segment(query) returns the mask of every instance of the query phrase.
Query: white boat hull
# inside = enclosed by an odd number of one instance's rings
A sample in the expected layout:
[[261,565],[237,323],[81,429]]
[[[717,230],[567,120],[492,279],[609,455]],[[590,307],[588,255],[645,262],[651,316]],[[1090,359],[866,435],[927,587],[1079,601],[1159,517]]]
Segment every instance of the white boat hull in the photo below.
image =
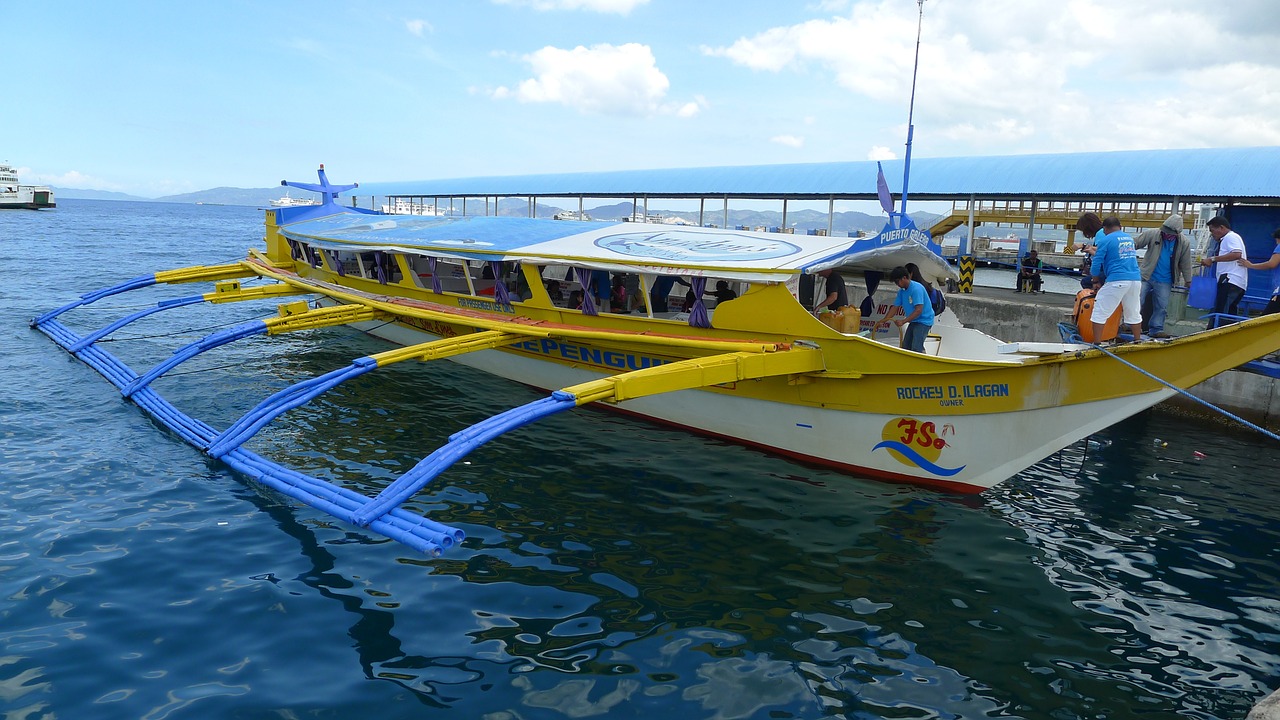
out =
[[[793,458],[880,479],[909,482],[961,492],[979,492],[1000,483],[1026,467],[1099,430],[1170,397],[1174,391],[1163,390],[1065,406],[1007,412],[958,415],[903,415],[830,409],[699,390],[685,390],[627,400],[612,407],[628,414],[753,446]],[[457,363],[503,378],[550,391],[606,377],[608,373],[505,350],[485,350],[449,358]],[[436,335],[394,323],[374,322],[351,325],[371,335],[405,346],[441,339]]]
[[54,195],[50,188],[39,186],[20,186],[14,191],[0,191],[0,209],[51,209],[56,207]]

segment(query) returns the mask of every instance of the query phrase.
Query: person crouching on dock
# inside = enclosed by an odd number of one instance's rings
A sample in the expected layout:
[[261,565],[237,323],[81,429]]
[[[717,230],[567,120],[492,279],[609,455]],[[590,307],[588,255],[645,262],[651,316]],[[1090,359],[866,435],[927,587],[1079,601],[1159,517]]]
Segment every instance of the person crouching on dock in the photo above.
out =
[[[1123,323],[1128,325],[1134,342],[1141,341],[1141,275],[1133,238],[1123,231],[1118,217],[1110,216],[1101,222],[1094,213],[1084,213],[1075,225],[1087,239],[1095,240],[1093,247],[1086,247],[1085,251],[1093,255],[1090,272],[1096,278],[1103,278],[1090,319],[1095,338],[1103,336],[1106,321],[1114,312],[1117,306],[1123,309]],[[1097,237],[1098,228],[1105,232]]]

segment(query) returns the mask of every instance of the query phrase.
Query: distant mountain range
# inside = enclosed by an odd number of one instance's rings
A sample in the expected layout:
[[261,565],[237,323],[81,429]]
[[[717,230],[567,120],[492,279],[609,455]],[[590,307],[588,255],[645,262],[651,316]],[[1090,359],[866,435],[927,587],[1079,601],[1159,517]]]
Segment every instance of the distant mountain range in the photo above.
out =
[[[124,193],[105,191],[53,187],[57,199],[86,199],[151,202],[195,203],[228,205],[267,206],[271,200],[281,197],[284,193],[285,188],[248,188],[222,187],[188,193],[151,198],[136,196]],[[296,192],[294,196],[305,197],[311,193]]]
[[[54,187],[56,199],[81,199],[253,206],[270,207],[270,201],[283,196],[285,188],[244,188],[224,187],[155,198],[146,198],[115,192],[61,188]],[[886,222],[885,216],[849,211],[835,213],[832,223],[833,234],[845,234],[858,231],[878,231]],[[782,211],[758,210],[736,210],[731,207],[728,216],[730,226],[771,229],[781,227]],[[827,229],[828,213],[815,210],[796,210],[788,212],[786,222],[797,234]],[[633,212],[632,202],[625,202],[586,208],[587,215],[598,220],[617,220],[631,216]],[[526,216],[529,208],[527,200],[522,198],[504,198],[498,202],[498,214],[502,216]],[[651,206],[648,213],[668,217],[677,217],[696,224],[699,220],[697,211],[671,211],[656,209]],[[537,205],[537,217],[549,218],[562,211],[578,209],[558,207],[540,199]],[[929,213],[913,213],[912,217],[920,228],[928,228],[941,216]],[[359,206],[365,208],[380,208],[386,198],[363,196],[358,198]],[[703,217],[703,222],[721,224],[724,216],[722,210],[707,210]],[[299,190],[294,197],[309,197],[311,193]]]

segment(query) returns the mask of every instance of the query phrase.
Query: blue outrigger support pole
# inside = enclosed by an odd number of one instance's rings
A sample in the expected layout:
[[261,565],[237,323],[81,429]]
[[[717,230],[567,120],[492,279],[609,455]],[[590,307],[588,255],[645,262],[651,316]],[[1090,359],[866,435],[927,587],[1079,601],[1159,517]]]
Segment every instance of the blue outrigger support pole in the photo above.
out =
[[121,283],[120,284],[82,295],[79,300],[46,313],[32,320],[31,326],[36,328],[70,310],[92,303],[99,299],[124,292],[153,285],[157,282],[154,275],[141,276]]
[[269,329],[263,320],[254,320],[229,329],[217,332],[176,350],[171,356],[125,387],[121,393],[126,397],[131,397],[140,389],[147,386],[166,372],[181,363],[207,350],[222,346],[253,335],[265,335]]
[[211,442],[207,449],[208,455],[219,459],[241,445],[277,416],[309,402],[316,397],[341,383],[376,369],[378,365],[374,358],[362,357],[354,361],[351,365],[293,385],[272,395],[261,402],[230,425]]
[[205,302],[202,295],[192,296],[159,302],[156,307],[145,309],[129,315],[85,336],[67,350],[74,354],[125,326],[135,321],[161,311],[176,307],[180,307]]
[[363,527],[369,525],[404,502],[460,459],[493,438],[552,414],[571,409],[578,404],[574,394],[556,390],[551,395],[493,416],[451,436],[446,444],[433,452],[383,490],[353,515],[352,522]]
[[[181,349],[140,377],[124,363],[94,343],[132,321],[163,310],[198,303],[204,297],[187,297],[163,302],[115,322],[82,338],[56,319],[61,314],[107,296],[156,284],[155,276],[147,276],[85,295],[79,300],[33,319],[31,324],[109,380],[125,396],[183,440],[200,449],[210,448],[219,438],[226,440],[215,457],[235,470],[279,492],[354,525],[355,514],[372,498],[280,465],[238,446],[275,415],[303,403],[339,383],[378,367],[371,358],[360,358],[351,366],[299,384],[277,394],[256,408],[222,434],[207,424],[183,413],[153,390],[150,383],[180,363],[204,351],[247,337],[268,332],[264,321],[253,321],[210,335]],[[396,507],[361,525],[434,558],[464,539],[463,531]]]

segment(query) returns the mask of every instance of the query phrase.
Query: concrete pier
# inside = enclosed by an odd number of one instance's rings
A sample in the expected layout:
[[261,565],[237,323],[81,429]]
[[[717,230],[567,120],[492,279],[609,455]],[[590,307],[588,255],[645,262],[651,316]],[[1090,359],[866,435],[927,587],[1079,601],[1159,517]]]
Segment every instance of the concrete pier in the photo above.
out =
[[1280,691],[1276,691],[1262,700],[1253,707],[1247,716],[1246,720],[1280,720]]

